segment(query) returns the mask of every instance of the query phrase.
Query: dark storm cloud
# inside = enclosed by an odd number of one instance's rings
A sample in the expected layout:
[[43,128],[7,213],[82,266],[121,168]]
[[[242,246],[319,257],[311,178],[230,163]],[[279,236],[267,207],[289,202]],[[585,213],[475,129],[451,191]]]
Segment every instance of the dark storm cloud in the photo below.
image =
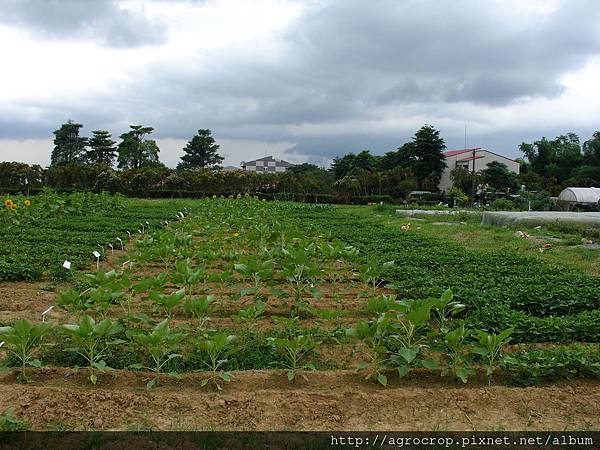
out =
[[164,24],[149,20],[139,13],[135,13],[121,8],[116,0],[0,0],[0,21],[7,25],[18,26],[25,28],[30,32],[50,39],[92,40],[106,46],[122,48],[127,47],[135,47],[151,44],[159,44],[165,41],[167,37],[167,30]]
[[[471,0],[436,1],[390,0],[332,0],[313,4],[274,38],[276,50],[272,55],[260,43],[248,42],[214,50],[204,50],[182,60],[165,61],[142,68],[131,83],[113,87],[111,96],[99,98],[93,116],[86,105],[61,106],[61,115],[49,110],[45,118],[59,122],[72,117],[90,128],[118,126],[118,134],[127,123],[141,123],[154,126],[158,137],[188,138],[198,128],[210,127],[217,137],[298,142],[295,152],[316,158],[369,148],[381,154],[406,142],[415,130],[368,129],[361,124],[389,120],[392,114],[399,123],[419,117],[441,129],[449,147],[462,146],[462,130],[445,129],[437,123],[464,122],[465,109],[455,105],[474,105],[494,108],[537,97],[553,98],[563,93],[562,76],[583,66],[591,56],[600,54],[600,4],[595,0],[564,0],[551,14],[513,10],[507,2]],[[145,18],[120,9],[114,2],[81,2],[70,0],[71,8],[58,1],[23,2],[0,0],[0,5],[11,13],[12,19],[56,36],[89,35],[114,46],[120,42],[136,45],[163,39],[165,34],[152,32]],[[521,140],[517,129],[487,138],[485,134],[472,136],[478,143],[511,154]],[[62,15],[55,12],[59,2]]]
[[275,62],[245,45],[228,49],[220,54],[198,55],[196,64],[184,71],[164,70],[154,67],[148,71],[153,75],[147,79],[149,89],[159,85],[162,98],[196,112],[195,118],[206,118],[223,125],[256,124],[298,125],[305,123],[322,123],[356,119],[377,118],[381,107],[403,107],[409,104],[451,104],[459,102],[492,106],[505,105],[524,98],[557,96],[564,91],[559,79],[567,72],[580,68],[591,55],[600,53],[600,6],[596,1],[572,0],[563,2],[557,10],[548,15],[517,13],[501,3],[463,0],[450,2],[381,0],[377,2],[342,0],[327,2],[311,9],[291,24],[281,38],[282,52]]

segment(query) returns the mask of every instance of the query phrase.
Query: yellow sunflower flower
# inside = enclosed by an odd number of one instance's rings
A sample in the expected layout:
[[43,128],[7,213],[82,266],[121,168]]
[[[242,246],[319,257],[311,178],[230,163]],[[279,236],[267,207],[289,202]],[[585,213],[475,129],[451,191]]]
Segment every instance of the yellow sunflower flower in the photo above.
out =
[[234,238],[235,237],[239,237],[239,233],[238,232],[234,232],[236,233],[233,233]]
[[13,204],[12,200],[11,199],[7,199],[3,201],[5,206],[10,208]]
[[27,200],[24,200],[24,205],[27,207],[31,206],[31,202],[32,203],[29,199],[25,199]]
[[11,204],[10,208],[12,211],[16,211],[17,209],[17,205],[13,203],[14,204]]

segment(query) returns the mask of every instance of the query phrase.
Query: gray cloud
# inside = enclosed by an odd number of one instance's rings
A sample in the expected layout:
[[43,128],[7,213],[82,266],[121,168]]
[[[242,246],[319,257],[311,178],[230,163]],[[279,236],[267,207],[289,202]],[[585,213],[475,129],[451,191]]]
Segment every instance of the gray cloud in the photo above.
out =
[[[261,47],[250,41],[213,52],[204,51],[182,61],[167,61],[141,68],[130,84],[115,86],[111,97],[103,94],[90,113],[89,105],[69,104],[46,110],[45,123],[73,118],[85,124],[87,130],[103,127],[118,135],[131,122],[155,126],[157,137],[187,138],[201,127],[210,127],[217,137],[298,142],[293,151],[319,158],[367,148],[380,152],[391,150],[409,139],[414,130],[372,131],[360,124],[387,120],[393,111],[400,122],[423,116],[431,124],[466,121],[461,105],[495,108],[538,97],[555,98],[565,90],[560,77],[583,66],[591,56],[600,54],[600,4],[594,0],[564,0],[552,14],[515,13],[504,3],[475,0],[434,1],[356,0],[330,0],[311,6],[276,37],[278,56],[261,54]],[[58,35],[86,34],[104,39],[108,45],[115,45],[114,38],[130,45],[151,41],[151,27],[136,26],[132,20],[147,20],[122,10],[113,2],[89,2],[90,9],[75,7],[67,17],[46,17],[59,1],[46,1],[46,13],[23,7],[8,8],[24,23]],[[473,134],[479,145],[492,147],[516,157],[516,145],[530,136],[520,137],[520,129],[500,134]],[[463,145],[461,132],[439,125],[450,147]],[[98,31],[103,22],[118,31],[108,34]],[[11,136],[10,126],[0,123],[0,135]],[[563,133],[532,126],[529,132]],[[319,127],[314,131],[297,131],[303,125]],[[0,0],[0,6],[16,3]],[[32,125],[32,134],[40,128]],[[34,4],[31,0],[17,3]]]
[[32,33],[51,39],[91,40],[106,46],[121,48],[164,43],[167,38],[167,29],[165,25],[159,22],[149,20],[141,14],[132,12],[122,8],[117,0],[0,0],[0,19],[4,24],[23,27]]

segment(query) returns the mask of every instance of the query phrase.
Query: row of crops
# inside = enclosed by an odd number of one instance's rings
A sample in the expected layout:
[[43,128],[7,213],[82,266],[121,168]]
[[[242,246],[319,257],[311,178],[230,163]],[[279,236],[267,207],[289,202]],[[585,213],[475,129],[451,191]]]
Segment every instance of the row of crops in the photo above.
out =
[[368,259],[379,261],[392,259],[397,262],[385,276],[393,284],[399,296],[416,298],[440,295],[446,288],[451,287],[456,299],[467,306],[465,317],[467,326],[498,332],[509,327],[514,327],[513,342],[600,342],[600,277],[564,267],[543,262],[535,258],[514,253],[499,253],[495,251],[473,251],[453,242],[427,236],[415,229],[399,232],[398,227],[383,226],[378,220],[340,213],[336,210],[314,210],[304,215],[305,228],[325,233],[330,233],[340,239],[351,242]]
[[141,228],[159,226],[165,220],[170,219],[192,203],[188,201],[132,201],[118,195],[84,193],[58,194],[48,191],[34,197],[6,196],[0,209],[0,238],[3,250],[0,256],[0,281],[35,281],[49,278],[59,280],[70,278],[73,273],[62,268],[64,260],[70,261],[73,270],[88,268],[93,259],[92,251],[98,251],[103,257],[111,252],[109,245],[117,250]]
[[[186,220],[143,229],[130,252],[114,265],[75,279],[71,288],[58,292],[53,313],[45,323],[20,320],[0,328],[6,365],[20,368],[20,380],[35,380],[35,368],[43,365],[86,368],[90,384],[102,383],[102,376],[114,369],[136,370],[147,375],[147,388],[156,388],[164,377],[201,371],[200,385],[218,388],[233,380],[234,370],[263,369],[284,369],[290,383],[314,370],[354,368],[365,378],[387,386],[389,375],[401,378],[424,372],[466,382],[475,379],[490,381],[500,370],[501,378],[530,384],[541,379],[600,375],[600,354],[597,344],[558,346],[541,349],[510,346],[511,341],[526,342],[531,330],[521,328],[519,323],[505,323],[503,328],[482,319],[486,310],[501,304],[534,320],[549,320],[550,314],[528,314],[505,299],[517,297],[515,291],[551,275],[553,268],[541,266],[528,272],[520,286],[504,285],[502,297],[491,299],[481,272],[469,272],[468,255],[461,255],[460,249],[423,240],[418,234],[392,234],[370,222],[343,215],[333,207],[284,203],[266,203],[248,197],[237,199],[207,199],[194,203]],[[574,316],[597,313],[597,309],[585,310],[588,298],[580,298],[587,285],[563,285],[564,300],[578,306]],[[503,273],[497,283],[515,283],[518,266],[512,256],[498,259],[488,279]],[[598,342],[598,323],[578,324],[577,332],[568,335],[569,341]],[[449,275],[462,269],[480,289],[475,293],[465,288],[467,284]],[[580,280],[593,287],[596,278],[581,276]],[[177,206],[160,204],[160,215]],[[120,210],[125,217],[136,205]],[[86,253],[90,247],[80,244]]]

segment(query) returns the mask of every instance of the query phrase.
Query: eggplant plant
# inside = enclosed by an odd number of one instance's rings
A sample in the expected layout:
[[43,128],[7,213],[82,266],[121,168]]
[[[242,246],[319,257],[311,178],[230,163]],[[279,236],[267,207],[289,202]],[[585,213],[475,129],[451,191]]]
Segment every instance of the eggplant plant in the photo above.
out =
[[175,262],[175,271],[172,275],[172,281],[177,284],[183,285],[188,293],[189,297],[193,295],[198,284],[206,280],[207,275],[204,269],[200,267],[194,267],[190,258],[183,260],[179,260]]
[[369,285],[374,293],[376,292],[377,288],[383,284],[383,274],[388,270],[394,266],[395,262],[391,261],[384,262],[383,264],[379,264],[377,260],[372,260],[365,264],[361,265],[359,269],[360,277],[361,281]]
[[74,345],[73,350],[82,356],[87,362],[90,373],[89,379],[94,386],[97,382],[96,370],[101,371],[110,370],[103,358],[106,357],[111,346],[121,344],[125,342],[121,339],[116,339],[115,336],[122,330],[122,326],[116,322],[113,322],[108,318],[96,323],[94,319],[88,315],[85,315],[78,324],[66,324],[62,326],[62,330],[66,333]]
[[0,327],[0,341],[5,341],[8,345],[8,352],[18,359],[21,364],[19,379],[25,382],[29,382],[30,380],[27,375],[26,370],[27,366],[40,367],[42,365],[39,359],[34,358],[33,354],[35,349],[41,344],[42,337],[51,330],[51,325],[47,322],[32,323],[24,319],[16,321],[12,326]]
[[444,336],[444,354],[448,360],[448,364],[442,368],[442,376],[452,375],[456,379],[460,379],[463,383],[467,383],[469,377],[475,373],[471,366],[471,362],[469,356],[469,351],[470,347],[467,341],[471,334],[469,330],[465,329],[464,325],[452,330],[446,332]]
[[156,305],[163,308],[166,315],[168,319],[172,318],[174,311],[181,303],[185,296],[185,288],[183,288],[168,294],[157,292],[152,292],[149,297],[150,299],[154,301]]
[[[498,334],[490,333],[480,330],[476,332],[477,343],[473,349],[473,352],[483,357],[486,364],[486,372],[488,379],[488,383],[491,384],[493,374],[497,366],[500,358],[502,360],[502,347],[508,344],[511,339],[511,335],[514,331],[514,327],[511,327],[504,330]],[[507,357],[508,363],[513,359]]]
[[251,256],[246,259],[244,263],[240,263],[234,264],[234,270],[242,275],[244,279],[249,281],[254,285],[249,289],[243,289],[241,292],[241,296],[252,294],[254,297],[255,301],[265,301],[266,297],[263,293],[266,284],[273,280],[274,266],[274,261],[272,260],[261,261],[255,256]]
[[454,300],[454,296],[451,289],[447,289],[438,299],[430,299],[431,302],[433,315],[438,325],[439,330],[443,333],[447,333],[449,330],[449,322],[451,318],[466,309],[466,305],[463,304]]
[[302,360],[308,353],[313,351],[321,342],[315,340],[311,335],[298,335],[293,338],[286,339],[284,338],[274,338],[272,337],[268,339],[270,343],[275,349],[284,359],[286,363],[288,382],[294,382],[298,374],[308,382],[308,377],[301,371],[306,370],[315,370],[314,364],[303,364]]
[[210,383],[219,390],[222,390],[220,382],[230,382],[233,377],[230,372],[222,370],[222,366],[228,362],[226,355],[230,352],[232,344],[236,338],[234,335],[229,335],[224,332],[219,332],[211,334],[207,334],[203,336],[196,341],[196,346],[203,352],[207,354],[209,361],[205,363],[209,372],[208,377],[203,379],[201,383],[202,388]]
[[149,366],[145,366],[141,363],[133,364],[129,367],[137,369],[147,369],[155,373],[155,378],[149,381],[146,385],[147,389],[151,389],[157,385],[158,379],[158,375],[162,372],[165,365],[170,361],[175,358],[181,357],[183,355],[174,352],[177,345],[188,336],[186,333],[181,333],[171,330],[168,319],[165,319],[154,327],[151,331],[141,331],[130,333],[130,338],[149,354],[150,362]]
[[429,300],[411,300],[409,301],[401,301],[400,304],[406,308],[406,312],[396,315],[396,320],[391,323],[391,326],[394,331],[391,335],[391,337],[399,347],[390,358],[393,364],[397,369],[400,377],[406,376],[417,364],[429,369],[437,369],[437,364],[435,360],[423,357],[422,349],[429,347],[425,342],[425,336],[423,332],[427,325],[430,319],[431,303]]
[[391,331],[389,318],[385,314],[381,314],[374,322],[361,321],[353,328],[346,329],[346,335],[358,341],[361,345],[355,347],[355,351],[361,354],[364,358],[357,366],[357,371],[362,372],[366,372],[365,380],[374,379],[382,385],[387,387],[387,376],[383,373],[387,370],[389,363],[389,351],[385,343],[389,338]]
[[294,304],[291,311],[292,315],[299,316],[303,311],[307,310],[308,304],[303,298],[303,293],[308,293],[313,296],[320,296],[318,290],[314,285],[317,275],[321,273],[318,265],[311,258],[315,251],[314,243],[306,247],[301,247],[290,249],[284,249],[283,274],[288,282],[294,294]]
[[263,315],[266,309],[266,303],[262,302],[256,302],[248,307],[249,308],[241,309],[238,313],[237,318],[239,321],[243,321],[248,322],[250,326],[254,325],[254,321]]
[[214,297],[211,295],[204,295],[202,296],[190,296],[185,299],[184,305],[184,309],[187,314],[198,321],[198,328],[202,329],[205,323],[210,320],[209,315],[214,310]]

